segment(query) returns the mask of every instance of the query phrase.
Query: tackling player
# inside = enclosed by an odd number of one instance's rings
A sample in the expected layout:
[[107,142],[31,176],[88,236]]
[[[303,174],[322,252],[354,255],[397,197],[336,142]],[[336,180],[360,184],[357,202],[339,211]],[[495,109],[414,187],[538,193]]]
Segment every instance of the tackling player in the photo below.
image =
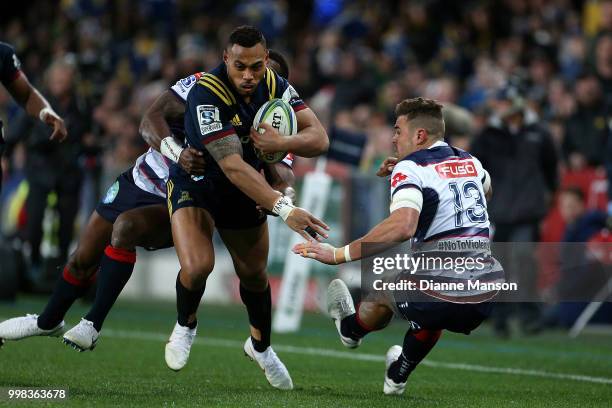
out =
[[[64,122],[55,112],[47,101],[36,88],[31,85],[26,76],[20,69],[20,62],[13,48],[8,44],[0,42],[0,80],[19,105],[23,107],[30,116],[37,118],[54,129],[49,139],[60,142],[66,138],[67,132]],[[0,159],[4,151],[5,145],[2,121],[0,119]],[[0,191],[2,186],[2,169],[0,165]]]
[[[245,353],[259,364],[271,385],[281,389],[293,389],[292,381],[286,368],[270,346],[271,318],[271,293],[266,270],[268,254],[268,233],[266,220],[257,209],[257,204],[281,216],[288,226],[308,239],[305,229],[309,227],[324,237],[327,226],[303,209],[293,206],[290,200],[270,187],[259,173],[263,163],[256,156],[250,137],[254,116],[261,105],[272,98],[282,98],[291,104],[297,115],[298,133],[288,138],[289,150],[296,155],[309,157],[325,153],[329,143],[326,132],[314,114],[304,103],[289,83],[266,66],[268,59],[265,38],[256,27],[240,26],[231,33],[220,65],[202,78],[188,96],[185,120],[185,129],[189,145],[205,153],[207,163],[204,178],[192,178],[176,166],[172,166],[168,186],[168,204],[171,217],[173,239],[181,267],[176,283],[178,320],[166,346],[165,361],[172,370],[180,370],[187,362],[197,327],[196,312],[204,292],[206,280],[215,265],[212,238],[213,229],[217,228],[231,255],[240,283],[240,294],[248,313],[252,333],[243,346]],[[276,129],[264,124],[265,133],[261,137],[279,137]]]
[[[393,144],[399,158],[388,158],[376,174],[382,177],[391,176],[391,198],[390,215],[363,237],[340,248],[314,242],[298,244],[293,249],[295,253],[329,264],[339,264],[364,258],[362,243],[398,243],[413,239],[413,248],[425,247],[433,242],[471,240],[487,244],[489,240],[489,223],[485,197],[491,194],[490,178],[477,159],[466,152],[448,145],[443,141],[445,127],[440,104],[432,100],[418,98],[404,101],[397,105]],[[447,294],[434,291],[406,293],[387,292],[386,296],[360,303],[356,311],[347,287],[340,279],[332,281],[328,289],[328,309],[335,322],[342,343],[349,348],[356,348],[367,333],[384,328],[395,314],[411,322],[402,346],[392,346],[387,353],[384,394],[400,394],[404,391],[408,376],[433,347],[444,329],[467,334],[478,327],[490,313],[491,303],[487,302],[497,293],[485,291],[457,292]],[[485,280],[497,279],[503,272],[494,260],[489,267],[483,268],[477,278]],[[418,271],[426,276],[430,273],[437,279],[469,279],[464,275],[459,275],[453,270]]]

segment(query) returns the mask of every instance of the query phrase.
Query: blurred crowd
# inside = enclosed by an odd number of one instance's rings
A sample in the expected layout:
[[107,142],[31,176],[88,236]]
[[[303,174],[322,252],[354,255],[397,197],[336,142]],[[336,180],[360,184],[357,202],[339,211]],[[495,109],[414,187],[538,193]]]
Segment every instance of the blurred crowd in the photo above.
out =
[[[563,241],[567,219],[556,204],[555,194],[560,188],[579,187],[586,208],[612,213],[606,183],[612,172],[612,0],[499,0],[495,1],[389,0],[379,1],[319,0],[289,1],[277,0],[227,1],[195,0],[88,0],[32,1],[17,7],[16,15],[1,15],[0,40],[13,44],[31,81],[46,94],[57,98],[69,93],[75,102],[71,108],[84,121],[76,136],[81,147],[76,160],[94,201],[116,175],[128,167],[147,148],[137,132],[141,114],[157,95],[180,78],[197,71],[211,69],[219,63],[225,39],[233,27],[246,22],[262,28],[271,47],[287,55],[291,69],[290,81],[331,132],[337,129],[367,137],[367,145],[358,170],[336,169],[337,175],[371,173],[390,152],[394,105],[407,97],[424,96],[447,104],[448,134],[451,143],[466,149],[479,148],[492,164],[496,154],[512,154],[512,149],[497,148],[520,133],[527,144],[536,139],[546,168],[532,166],[541,189],[535,210],[504,219],[503,223],[537,225],[531,240]],[[10,135],[20,111],[4,92],[0,96],[0,112]],[[27,142],[16,143],[11,161],[3,164],[18,169],[27,156]],[[483,147],[482,138],[498,129],[504,129],[495,146]],[[517,177],[506,193],[514,198],[524,181]],[[296,169],[299,173],[313,164],[303,159]],[[508,181],[515,173],[497,174],[492,177]],[[25,134],[16,134],[14,140],[28,140]],[[530,174],[519,170],[520,177],[531,178]],[[510,117],[519,112],[519,122]],[[366,206],[368,199],[356,203]]]

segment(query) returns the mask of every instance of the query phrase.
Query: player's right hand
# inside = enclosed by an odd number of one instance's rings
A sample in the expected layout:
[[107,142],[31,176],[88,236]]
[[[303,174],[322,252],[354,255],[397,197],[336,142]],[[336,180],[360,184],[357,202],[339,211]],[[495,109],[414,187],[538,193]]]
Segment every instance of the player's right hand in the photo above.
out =
[[52,134],[49,139],[53,141],[61,142],[64,141],[67,136],[67,131],[66,126],[62,118],[53,111],[49,109],[44,113],[42,117],[42,121],[49,126],[53,128]]
[[181,153],[179,157],[179,164],[188,174],[193,175],[199,176],[204,174],[205,167],[206,163],[203,157],[203,152],[200,151],[191,147],[186,147]]
[[387,157],[380,166],[376,174],[377,176],[382,177],[386,177],[390,175],[398,161],[398,158],[392,157]]
[[[290,228],[298,233],[307,240],[310,241],[314,238],[318,240],[322,237],[327,239],[328,235],[325,231],[330,229],[327,225],[304,209],[299,207],[295,207],[291,211],[285,222]],[[313,238],[305,231],[308,227],[310,231],[314,231],[317,235]]]

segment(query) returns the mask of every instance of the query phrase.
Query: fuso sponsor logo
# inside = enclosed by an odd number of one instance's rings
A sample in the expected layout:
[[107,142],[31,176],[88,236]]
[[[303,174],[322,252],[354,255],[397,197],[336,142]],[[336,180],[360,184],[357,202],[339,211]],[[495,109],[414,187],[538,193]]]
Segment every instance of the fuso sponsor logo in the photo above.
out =
[[443,178],[475,177],[477,176],[477,171],[472,161],[468,161],[466,162],[448,162],[439,164],[435,166],[435,169],[439,175]]

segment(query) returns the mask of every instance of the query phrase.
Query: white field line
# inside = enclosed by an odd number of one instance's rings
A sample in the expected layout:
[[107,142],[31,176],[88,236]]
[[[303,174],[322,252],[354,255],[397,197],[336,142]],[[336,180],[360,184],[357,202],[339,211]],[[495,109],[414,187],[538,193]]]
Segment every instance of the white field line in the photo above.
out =
[[[590,376],[577,374],[559,373],[537,370],[503,367],[488,366],[459,363],[440,362],[427,359],[422,362],[423,365],[431,367],[478,372],[527,376],[603,384],[612,384],[612,378]],[[378,362],[385,362],[385,355],[380,355],[316,348],[274,344],[274,350],[281,352],[322,357],[328,357],[352,360]],[[122,338],[166,342],[169,336],[151,332],[129,331],[108,329],[103,331],[103,337]],[[195,344],[242,349],[243,342],[234,340],[204,337],[195,339]]]

